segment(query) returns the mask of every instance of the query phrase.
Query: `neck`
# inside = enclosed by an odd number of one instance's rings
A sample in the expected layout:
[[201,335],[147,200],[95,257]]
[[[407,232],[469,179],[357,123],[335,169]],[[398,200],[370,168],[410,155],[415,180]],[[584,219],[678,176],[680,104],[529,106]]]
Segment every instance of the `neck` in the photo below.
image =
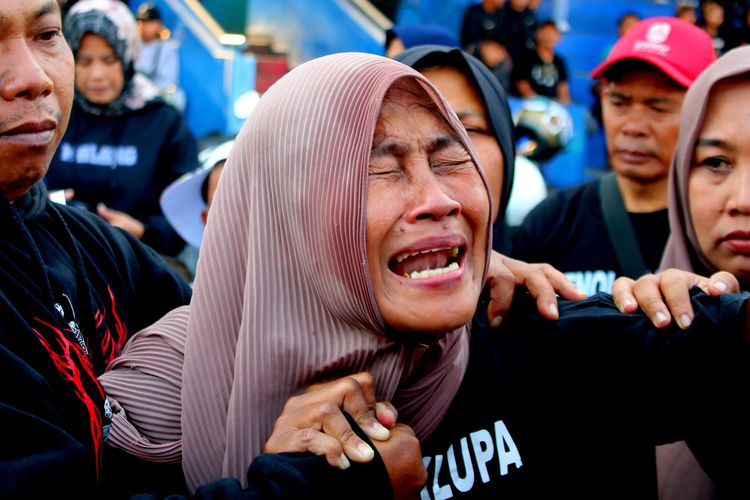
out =
[[667,208],[668,204],[668,197],[667,192],[668,177],[646,183],[639,182],[618,174],[616,176],[618,186],[622,195],[625,206],[628,212],[640,213],[653,212]]
[[537,48],[537,52],[541,59],[547,62],[551,61],[554,57],[554,52],[552,48],[543,46],[538,46]]

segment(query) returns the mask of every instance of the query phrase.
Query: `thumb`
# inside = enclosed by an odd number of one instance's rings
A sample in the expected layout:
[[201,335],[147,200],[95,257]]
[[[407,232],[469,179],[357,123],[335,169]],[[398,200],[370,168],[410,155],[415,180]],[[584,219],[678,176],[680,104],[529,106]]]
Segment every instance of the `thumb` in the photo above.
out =
[[111,218],[111,212],[109,208],[103,203],[98,203],[96,208],[97,214],[106,220],[110,220],[108,219]]

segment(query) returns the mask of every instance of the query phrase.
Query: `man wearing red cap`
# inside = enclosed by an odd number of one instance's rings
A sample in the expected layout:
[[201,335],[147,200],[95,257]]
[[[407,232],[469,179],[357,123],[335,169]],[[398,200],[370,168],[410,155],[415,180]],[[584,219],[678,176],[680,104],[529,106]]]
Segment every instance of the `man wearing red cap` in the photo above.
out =
[[590,295],[600,291],[610,292],[613,281],[620,276],[638,277],[657,268],[669,233],[667,210],[667,179],[670,162],[678,139],[680,110],[686,90],[698,76],[715,58],[710,37],[695,26],[674,18],[660,17],[641,21],[619,39],[604,62],[594,70],[593,77],[602,80],[601,104],[611,172],[599,180],[555,193],[533,210],[518,230],[513,244],[513,256],[531,262],[547,262],[564,272],[582,290]]

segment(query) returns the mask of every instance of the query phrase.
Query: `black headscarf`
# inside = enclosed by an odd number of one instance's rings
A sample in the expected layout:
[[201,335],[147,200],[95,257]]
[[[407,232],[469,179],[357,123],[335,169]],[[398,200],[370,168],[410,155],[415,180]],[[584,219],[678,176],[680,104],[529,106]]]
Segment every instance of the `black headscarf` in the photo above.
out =
[[417,70],[440,66],[446,66],[454,68],[466,75],[479,93],[486,107],[491,129],[500,147],[503,158],[504,169],[503,182],[501,187],[498,216],[493,227],[493,249],[500,251],[506,250],[505,212],[509,199],[513,182],[515,154],[514,139],[514,128],[506,94],[500,83],[480,60],[457,48],[435,45],[424,45],[411,48],[396,56],[395,59]]

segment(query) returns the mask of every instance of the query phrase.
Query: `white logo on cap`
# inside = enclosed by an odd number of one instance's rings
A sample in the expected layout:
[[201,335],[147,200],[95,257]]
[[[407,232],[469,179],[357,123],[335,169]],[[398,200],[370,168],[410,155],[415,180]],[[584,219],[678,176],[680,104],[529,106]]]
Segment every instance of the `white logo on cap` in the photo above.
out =
[[646,40],[651,43],[655,44],[659,44],[664,42],[668,37],[670,33],[671,29],[670,25],[666,23],[656,23],[650,26],[646,35]]

